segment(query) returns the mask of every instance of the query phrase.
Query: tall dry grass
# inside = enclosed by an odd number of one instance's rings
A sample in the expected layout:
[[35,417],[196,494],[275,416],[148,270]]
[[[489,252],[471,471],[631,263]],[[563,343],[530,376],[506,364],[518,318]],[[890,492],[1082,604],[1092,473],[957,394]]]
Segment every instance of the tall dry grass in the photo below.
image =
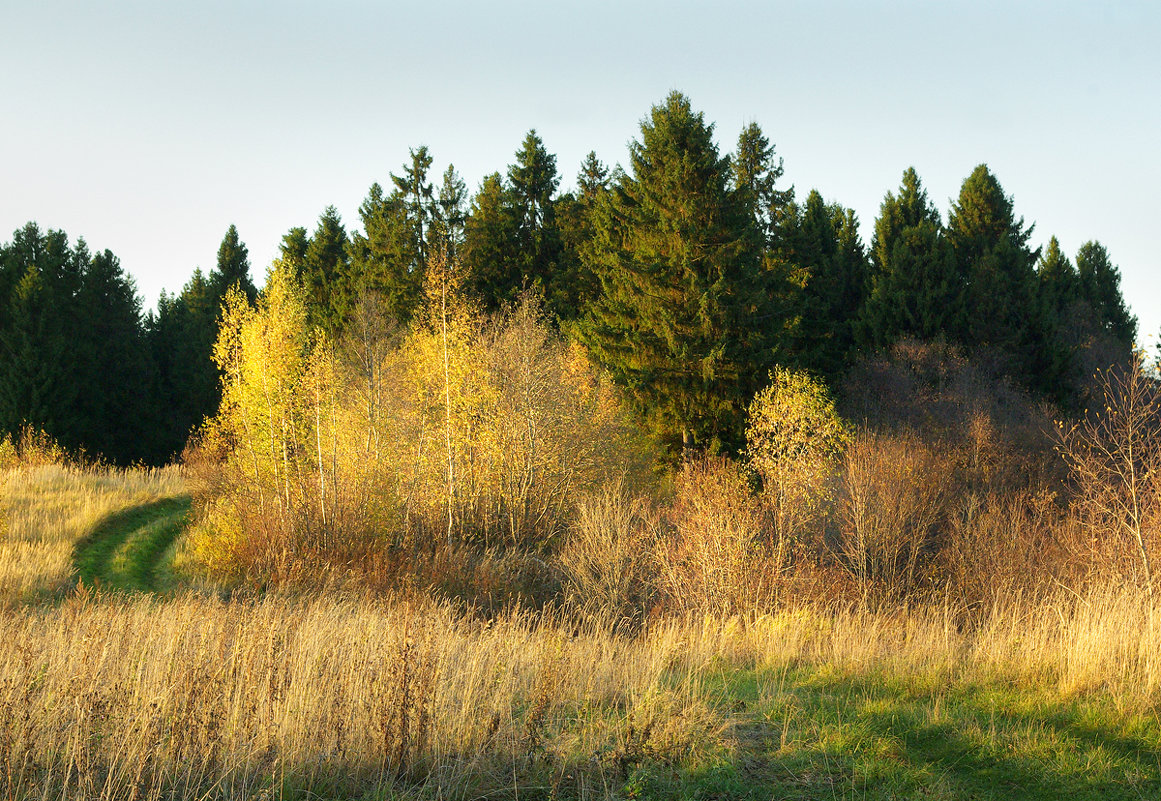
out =
[[813,668],[857,676],[883,674],[933,687],[998,681],[1066,695],[1089,691],[1112,694],[1125,709],[1144,711],[1161,701],[1161,610],[1140,592],[1106,592],[1083,598],[1063,596],[1034,607],[1018,604],[994,608],[977,628],[963,629],[954,609],[894,611],[792,609],[760,616],[670,618],[627,633],[542,614],[510,613],[485,622],[458,615],[445,605],[420,606],[367,599],[266,600],[252,605],[189,597],[170,601],[71,599],[59,608],[29,608],[0,614],[0,789],[6,798],[259,798],[290,792],[345,794],[418,791],[442,798],[474,797],[517,785],[581,797],[609,797],[635,763],[654,761],[688,766],[732,753],[730,700],[715,679],[723,670]]
[[25,465],[0,472],[0,604],[7,605],[48,593],[58,592],[74,580],[71,559],[76,542],[91,530],[98,521],[112,512],[179,494],[184,491],[182,477],[176,468],[152,470],[132,470],[70,467],[57,464]]

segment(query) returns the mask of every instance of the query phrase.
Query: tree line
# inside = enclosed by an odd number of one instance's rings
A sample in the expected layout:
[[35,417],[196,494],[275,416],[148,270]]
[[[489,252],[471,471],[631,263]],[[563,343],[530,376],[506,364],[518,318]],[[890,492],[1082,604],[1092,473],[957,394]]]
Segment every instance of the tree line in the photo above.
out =
[[[712,125],[677,91],[650,110],[630,146],[628,165],[608,167],[591,152],[581,166],[574,189],[562,191],[557,161],[534,130],[529,132],[507,170],[484,177],[473,197],[452,165],[436,179],[427,147],[418,146],[386,185],[372,184],[350,232],[333,206],[325,208],[313,229],[292,227],[281,241],[281,257],[303,288],[309,325],[333,339],[344,337],[367,297],[402,328],[409,325],[421,302],[429,269],[453,269],[464,292],[486,312],[507,309],[526,291],[539,293],[562,334],[582,345],[612,379],[647,428],[668,451],[740,448],[747,405],[777,364],[807,370],[834,384],[859,358],[903,339],[940,340],[969,352],[988,351],[1017,382],[1066,409],[1080,405],[1092,369],[1129,359],[1137,327],[1121,296],[1119,271],[1100,242],[1088,241],[1069,259],[1053,236],[1042,248],[993,173],[982,164],[968,176],[944,218],[913,169],[904,171],[899,188],[886,193],[867,242],[855,213],[814,190],[801,199],[793,187],[782,187],[783,161],[757,123],[744,127],[731,154],[720,152]],[[231,286],[256,299],[246,248],[231,225],[209,274],[197,270],[179,293],[163,294],[156,311],[147,312],[114,255],[29,223],[0,250],[0,433],[32,425],[70,446],[120,462],[162,462],[178,454],[192,431],[218,408],[221,386],[211,356],[224,297]]]

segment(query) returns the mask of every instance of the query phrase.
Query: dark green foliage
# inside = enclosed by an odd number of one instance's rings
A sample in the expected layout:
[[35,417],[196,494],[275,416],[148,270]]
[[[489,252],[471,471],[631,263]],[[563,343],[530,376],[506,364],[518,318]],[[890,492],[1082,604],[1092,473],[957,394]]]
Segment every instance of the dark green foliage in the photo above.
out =
[[466,185],[453,166],[449,165],[444,174],[435,206],[431,237],[432,247],[444,250],[450,262],[455,263],[463,246],[467,216],[467,189]]
[[817,191],[811,191],[802,210],[790,202],[777,225],[772,269],[781,274],[790,294],[788,302],[782,304],[792,309],[797,322],[790,333],[791,361],[833,380],[845,367],[855,344],[855,323],[866,298],[868,281],[867,257],[859,236],[857,219],[853,213],[836,204],[827,205]]
[[236,226],[231,223],[218,249],[216,270],[210,276],[212,294],[219,298],[223,298],[228,290],[237,286],[253,304],[257,297],[257,291],[250,274],[251,267],[246,246],[240,239]]
[[1136,335],[1137,320],[1129,313],[1121,294],[1119,269],[1112,263],[1107,251],[1099,242],[1089,241],[1080,247],[1076,255],[1076,266],[1081,297],[1093,309],[1097,327],[1123,346],[1130,347]]
[[884,349],[902,338],[934,339],[954,336],[963,329],[965,277],[960,274],[950,244],[944,236],[939,212],[929,200],[913,167],[904,172],[898,195],[889,192],[882,203],[872,243],[870,293],[857,328],[858,346],[868,349]]
[[462,267],[466,272],[468,290],[481,301],[487,310],[496,310],[504,304],[513,302],[524,287],[524,281],[518,270],[515,238],[516,216],[511,200],[499,173],[493,173],[484,179],[473,201],[465,229],[465,239],[462,251]]
[[406,205],[398,195],[384,196],[380,185],[376,183],[371,188],[359,210],[364,230],[355,232],[348,247],[351,271],[355,278],[355,295],[373,293],[381,299],[384,311],[394,319],[403,320],[409,319],[419,300],[422,288],[422,263],[408,218]]
[[257,291],[251,278],[247,247],[240,240],[236,227],[231,224],[219,248],[216,268],[206,275],[198,268],[177,296],[162,294],[156,313],[147,319],[146,329],[157,373],[156,388],[159,418],[155,426],[156,460],[167,460],[180,453],[190,436],[206,418],[216,413],[220,402],[220,374],[212,359],[212,349],[217,336],[222,303],[228,291],[236,287],[252,302],[257,298]]
[[783,161],[780,157],[775,162],[775,149],[757,123],[749,123],[740,134],[735,155],[732,161],[733,185],[755,220],[757,232],[768,242],[771,238],[777,224],[781,222],[794,198],[794,190],[777,190],[775,184],[784,174]]
[[152,366],[142,328],[140,300],[116,257],[107,250],[92,256],[82,239],[71,249],[66,234],[56,231],[41,232],[32,222],[14,234],[13,242],[0,248],[0,283],[7,295],[0,298],[0,431],[13,434],[26,424],[42,430],[70,450],[83,450],[122,464],[152,456],[149,447],[153,419],[150,390],[153,385]]
[[560,181],[556,169],[556,157],[547,152],[535,130],[529,132],[508,171],[506,183],[497,174],[487,177],[477,193],[467,225],[464,249],[464,266],[468,272],[470,288],[488,310],[496,310],[515,301],[524,290],[531,289],[542,293],[551,312],[567,319],[574,316],[578,300],[568,270],[564,265],[562,234],[557,222],[556,193]]
[[1015,218],[1011,200],[985,165],[979,165],[963,183],[958,200],[952,205],[947,232],[959,274],[967,279],[967,321],[958,338],[970,346],[990,346],[1013,356],[1026,371],[1032,367],[1034,348],[1037,342],[1034,266],[1038,255],[1027,246],[1032,229]]
[[595,229],[594,214],[609,192],[609,172],[593,151],[586,156],[577,177],[577,190],[563,195],[556,200],[557,217],[562,247],[562,253],[559,271],[561,275],[555,282],[565,296],[559,305],[563,307],[558,313],[565,321],[573,321],[580,318],[600,292],[599,282],[590,268],[584,255],[591,246]]
[[641,125],[641,140],[630,143],[630,173],[619,173],[609,194],[598,208],[589,259],[604,292],[578,328],[578,334],[626,391],[646,421],[673,453],[683,446],[716,449],[737,444],[746,403],[769,363],[770,349],[760,324],[766,308],[759,253],[756,247],[750,205],[731,186],[730,159],[720,156],[712,138],[713,129],[681,94],[674,92]]
[[300,278],[306,293],[308,318],[311,324],[333,334],[340,332],[353,303],[353,283],[347,251],[348,237],[335,206],[328,206],[320,217],[317,228],[307,243],[302,259]]

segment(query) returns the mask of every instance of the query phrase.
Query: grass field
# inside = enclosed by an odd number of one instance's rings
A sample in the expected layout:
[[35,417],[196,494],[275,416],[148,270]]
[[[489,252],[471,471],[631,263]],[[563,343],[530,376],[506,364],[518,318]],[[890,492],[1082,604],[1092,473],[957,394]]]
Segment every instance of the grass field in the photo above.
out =
[[0,798],[488,798],[856,799],[1161,798],[1161,609],[1138,593],[1113,591],[995,609],[970,628],[951,610],[788,609],[772,616],[654,619],[642,628],[622,629],[557,613],[508,612],[489,619],[464,614],[446,604],[333,594],[229,601],[184,590],[168,568],[188,503],[178,474],[41,468],[7,474],[1,493],[7,527],[0,548],[0,723]]

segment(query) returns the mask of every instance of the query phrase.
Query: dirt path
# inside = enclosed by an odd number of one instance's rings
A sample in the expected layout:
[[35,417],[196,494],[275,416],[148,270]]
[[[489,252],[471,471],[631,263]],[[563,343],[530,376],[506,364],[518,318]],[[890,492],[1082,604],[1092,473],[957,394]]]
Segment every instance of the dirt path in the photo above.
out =
[[173,584],[169,565],[172,558],[170,548],[186,523],[190,507],[190,497],[181,495],[134,507],[113,514],[100,521],[90,534],[77,543],[73,557],[74,566],[81,581],[88,586],[124,591],[163,592]]

